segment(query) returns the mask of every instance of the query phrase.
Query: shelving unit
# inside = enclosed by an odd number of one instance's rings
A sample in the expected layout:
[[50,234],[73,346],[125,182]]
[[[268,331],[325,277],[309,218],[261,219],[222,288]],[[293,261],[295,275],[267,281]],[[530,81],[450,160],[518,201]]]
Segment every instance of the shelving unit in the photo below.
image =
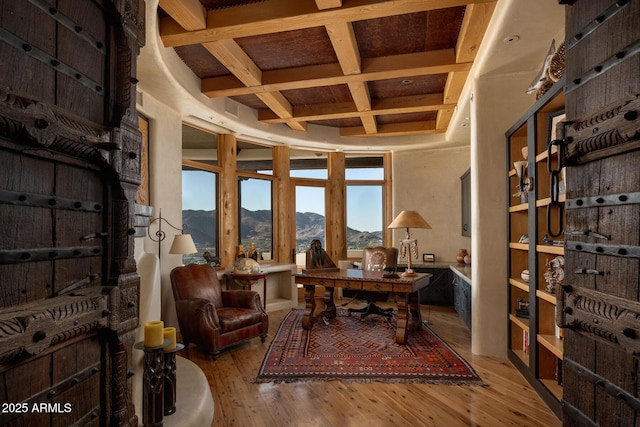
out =
[[[509,311],[507,315],[509,334],[509,358],[557,415],[561,417],[563,343],[561,330],[556,327],[555,317],[556,309],[556,296],[548,292],[544,274],[547,270],[547,262],[564,255],[564,246],[555,246],[547,243],[552,239],[547,234],[547,207],[552,204],[550,185],[552,180],[548,168],[549,155],[552,169],[556,169],[558,164],[558,152],[553,148],[550,153],[547,148],[551,137],[551,119],[564,110],[563,79],[553,86],[506,134],[507,145],[508,195],[508,272],[507,283],[509,299]],[[514,162],[522,160],[528,161],[525,176],[533,178],[534,188],[523,196],[515,196],[519,180],[514,169]],[[560,217],[551,215],[551,230],[558,230]],[[519,311],[522,303],[528,303],[528,318]],[[566,201],[563,193],[557,197],[561,205]],[[523,276],[523,270],[529,270],[528,281]]]

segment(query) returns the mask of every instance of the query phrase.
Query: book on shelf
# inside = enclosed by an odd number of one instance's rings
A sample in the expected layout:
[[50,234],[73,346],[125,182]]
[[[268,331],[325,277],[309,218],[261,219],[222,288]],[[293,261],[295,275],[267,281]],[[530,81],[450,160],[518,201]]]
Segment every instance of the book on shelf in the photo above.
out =
[[529,334],[527,331],[523,331],[522,342],[522,351],[525,353],[529,353]]

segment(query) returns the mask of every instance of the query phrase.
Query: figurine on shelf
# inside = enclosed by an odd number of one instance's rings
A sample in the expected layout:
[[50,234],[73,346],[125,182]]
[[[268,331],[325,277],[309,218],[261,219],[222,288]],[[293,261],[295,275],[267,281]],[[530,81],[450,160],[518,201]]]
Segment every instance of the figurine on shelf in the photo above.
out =
[[263,259],[260,251],[256,249],[255,243],[251,241],[249,250],[247,254],[248,257],[253,259],[257,261]]
[[242,258],[246,258],[246,253],[245,253],[243,244],[239,244],[237,248],[237,250],[235,258],[237,259]]
[[221,261],[219,257],[213,255],[208,251],[203,252],[203,256],[207,263],[208,264],[214,267],[220,266]]
[[547,293],[555,294],[558,285],[562,284],[564,277],[564,257],[559,256],[550,261],[547,258],[546,262],[547,270],[544,274],[545,280],[547,283],[546,289],[545,289]]

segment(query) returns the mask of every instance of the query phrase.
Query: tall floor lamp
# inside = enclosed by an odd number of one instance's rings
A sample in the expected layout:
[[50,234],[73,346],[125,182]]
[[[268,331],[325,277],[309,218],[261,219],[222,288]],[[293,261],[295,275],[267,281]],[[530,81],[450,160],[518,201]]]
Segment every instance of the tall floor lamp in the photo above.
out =
[[397,228],[406,228],[406,238],[400,240],[400,253],[403,258],[406,256],[407,260],[407,269],[402,274],[402,276],[415,276],[416,274],[411,267],[411,262],[412,256],[418,259],[418,252],[417,239],[411,239],[409,229],[412,228],[431,229],[431,227],[422,217],[417,211],[411,210],[404,210],[389,224],[388,228],[392,229]]
[[149,226],[155,222],[158,222],[158,229],[155,233],[155,239],[150,233],[150,226],[148,229],[148,237],[153,241],[158,243],[158,257],[160,263],[161,257],[161,242],[166,238],[166,234],[162,229],[163,222],[179,232],[180,230],[180,234],[175,234],[169,252],[171,254],[186,254],[197,253],[197,249],[190,234],[183,234],[186,227],[184,224],[182,228],[176,227],[164,218],[162,216],[160,208],[158,217],[151,220]]

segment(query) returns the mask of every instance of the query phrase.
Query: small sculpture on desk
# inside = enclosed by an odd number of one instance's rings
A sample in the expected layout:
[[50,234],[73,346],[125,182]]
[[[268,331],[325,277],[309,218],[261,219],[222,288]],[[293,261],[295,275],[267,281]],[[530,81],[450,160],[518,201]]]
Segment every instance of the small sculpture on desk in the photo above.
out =
[[244,250],[244,246],[243,244],[239,244],[237,248],[236,254],[235,257],[236,259],[245,258],[246,258],[246,254]]
[[322,243],[317,239],[311,240],[310,248],[306,252],[306,269],[331,268],[336,268],[336,265],[322,247]]
[[253,259],[257,261],[263,259],[261,251],[257,250],[254,242],[252,242],[251,241],[249,250],[247,254],[248,257]]
[[217,256],[212,255],[209,251],[204,251],[203,256],[207,263],[208,264],[214,267],[220,266],[220,262],[221,262],[220,258]]

